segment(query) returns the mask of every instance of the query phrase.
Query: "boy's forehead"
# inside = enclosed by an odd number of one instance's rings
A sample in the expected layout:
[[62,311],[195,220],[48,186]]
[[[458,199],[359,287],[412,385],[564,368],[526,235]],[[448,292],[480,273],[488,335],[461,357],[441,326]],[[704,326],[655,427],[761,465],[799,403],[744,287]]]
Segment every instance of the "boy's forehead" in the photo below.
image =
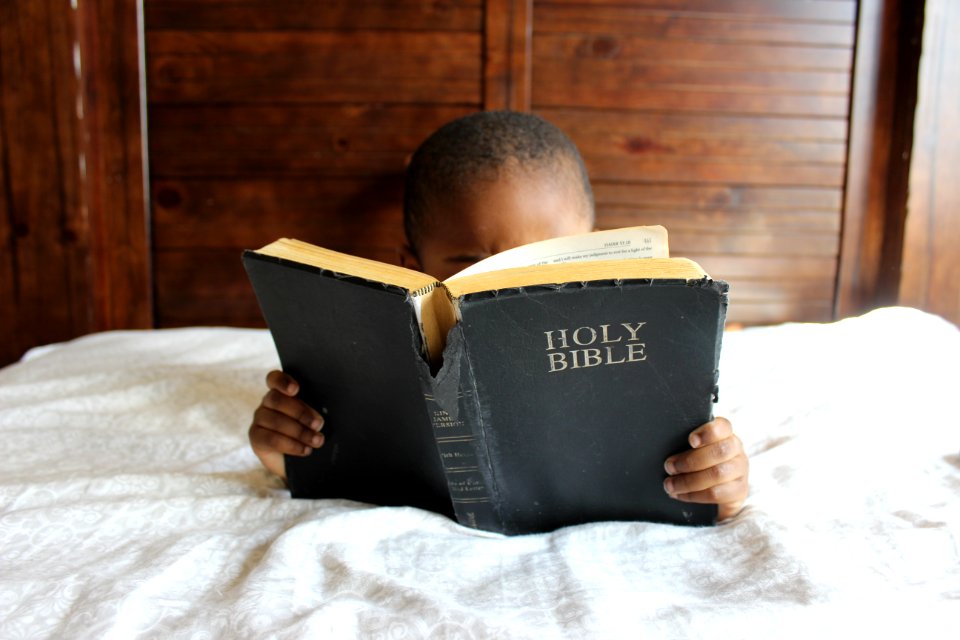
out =
[[503,172],[490,180],[479,180],[446,203],[447,211],[438,213],[424,231],[429,236],[440,234],[495,245],[492,249],[503,250],[502,244],[517,244],[590,229],[592,218],[589,200],[584,194],[582,185],[565,171],[526,170]]

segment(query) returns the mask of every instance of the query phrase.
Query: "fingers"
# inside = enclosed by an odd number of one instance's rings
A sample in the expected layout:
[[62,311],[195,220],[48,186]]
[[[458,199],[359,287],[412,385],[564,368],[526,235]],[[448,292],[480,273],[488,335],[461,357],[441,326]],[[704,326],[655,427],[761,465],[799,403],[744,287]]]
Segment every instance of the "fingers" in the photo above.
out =
[[733,433],[733,427],[728,419],[721,417],[717,417],[712,421],[704,424],[692,431],[689,437],[689,442],[692,448],[696,449],[704,445],[720,441],[730,437]]
[[287,415],[261,405],[254,413],[254,420],[249,431],[250,442],[255,450],[270,450],[292,455],[302,456],[311,454],[313,448],[317,448],[323,445],[324,435],[304,425]]
[[748,494],[749,463],[741,441],[733,432],[732,424],[724,418],[718,418],[713,421],[695,429],[689,438],[692,449],[670,457],[665,461],[665,469],[670,476],[664,482],[664,489],[673,498],[687,502],[719,505],[718,516],[722,519],[732,516],[740,510]]
[[313,449],[323,445],[324,437],[321,431],[324,421],[322,415],[294,396],[299,390],[299,386],[293,378],[281,371],[272,371],[267,375],[266,382],[269,390],[264,396],[260,405],[255,412],[248,434],[253,449],[262,458],[264,454],[279,453],[300,456],[309,455]]
[[266,383],[268,388],[279,391],[289,396],[295,396],[299,390],[299,385],[292,377],[282,371],[275,370],[269,372],[266,377]]
[[291,397],[278,390],[272,389],[265,394],[261,404],[261,408],[267,408],[290,418],[302,425],[315,431],[319,431],[323,424],[323,418],[321,414],[297,398]]

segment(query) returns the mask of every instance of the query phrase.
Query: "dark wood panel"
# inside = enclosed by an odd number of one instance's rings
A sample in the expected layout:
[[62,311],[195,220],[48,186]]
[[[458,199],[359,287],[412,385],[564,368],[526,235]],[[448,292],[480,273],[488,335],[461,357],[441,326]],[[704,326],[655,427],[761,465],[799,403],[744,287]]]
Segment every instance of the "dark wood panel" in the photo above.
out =
[[483,4],[482,0],[449,2],[437,2],[433,0],[392,0],[390,2],[351,0],[234,0],[146,0],[144,9],[146,29],[209,30],[356,30],[360,29],[481,31],[483,16]]
[[813,301],[822,306],[829,306],[833,296],[833,285],[820,279],[792,279],[760,280],[741,277],[731,280],[731,296],[735,305],[746,303],[782,302],[791,301]]
[[[641,1],[632,4],[641,8],[662,12],[679,12],[726,17],[734,16],[740,19],[748,19],[803,20],[815,22],[852,22],[856,15],[856,0],[667,0]],[[613,6],[626,4],[624,0],[548,0],[537,3],[543,5],[582,5],[593,6],[598,10]]]
[[683,227],[671,226],[669,234],[671,251],[674,255],[683,256],[694,254],[729,254],[741,256],[819,257],[823,256],[835,258],[838,253],[838,234],[826,232],[798,231],[775,233],[751,229],[740,229],[729,232],[724,232],[714,229],[694,229]]
[[[704,91],[783,93],[799,95],[847,96],[849,77],[848,73],[829,71],[806,71],[755,69],[678,65],[659,58],[654,63],[648,59],[632,60],[589,58],[560,59],[538,56],[534,53],[534,97],[551,85],[561,84],[586,85],[603,91],[626,85],[637,85],[648,91],[694,87]],[[718,65],[725,64],[725,60],[717,60]],[[607,106],[614,108],[620,105],[615,103]]]
[[956,36],[960,31],[960,5],[946,0],[931,0],[927,3],[923,41],[923,55],[920,61],[919,96],[912,163],[910,168],[907,225],[903,253],[903,268],[899,290],[899,302],[937,313],[960,326],[960,184],[955,177],[960,161],[960,41]]
[[[762,20],[745,20],[736,15],[710,16],[684,11],[663,11],[651,6],[621,4],[599,7],[582,4],[561,5],[537,2],[534,8],[534,34],[555,33],[606,34],[630,33],[635,36],[725,42],[813,45],[851,48],[855,41],[854,21],[830,22],[789,22],[772,19]],[[775,7],[774,3],[761,3],[768,7]]]
[[847,148],[842,142],[760,139],[736,136],[714,135],[698,135],[694,133],[659,131],[653,129],[631,132],[611,133],[607,136],[573,137],[585,157],[602,157],[610,161],[629,162],[636,158],[693,159],[706,162],[729,161],[733,162],[765,159],[769,162],[797,164],[801,163],[843,165]]
[[775,302],[767,302],[749,301],[741,302],[731,299],[727,317],[727,326],[762,325],[769,325],[778,324],[788,320],[792,322],[830,322],[833,318],[833,305],[831,300],[818,300],[798,299]]
[[605,109],[602,118],[594,110],[555,108],[542,108],[538,113],[561,128],[571,136],[586,141],[594,138],[620,140],[629,145],[633,137],[643,138],[654,135],[693,136],[700,138],[729,138],[753,140],[789,140],[827,142],[837,144],[846,143],[847,123],[843,118],[796,117],[769,115],[734,115],[711,113],[697,113],[645,112],[613,109]]
[[92,323],[88,304],[91,291],[87,219],[80,207],[80,178],[78,162],[78,129],[74,118],[78,86],[72,62],[75,31],[70,16],[46,2],[18,1],[0,3],[0,336],[0,367],[17,359],[31,346],[64,340],[91,330]]
[[[182,250],[157,250],[154,255],[156,270],[157,326],[162,327],[202,325],[263,326],[263,320],[241,262],[242,247],[226,249]],[[373,251],[368,257],[386,262],[394,261],[396,257],[390,250]]]
[[366,257],[386,251],[396,252],[404,243],[401,208],[402,176],[369,179],[339,178],[218,180],[214,179],[156,180],[153,185],[154,218],[153,225],[155,247],[160,249],[245,247],[255,249],[279,237],[294,237],[332,249]]
[[842,95],[809,95],[752,91],[733,91],[658,87],[611,78],[598,83],[578,84],[557,79],[546,81],[535,68],[532,95],[532,107],[537,110],[553,107],[575,107],[597,109],[624,109],[741,114],[804,116],[835,118],[846,118],[848,104],[847,97]]
[[484,108],[488,110],[503,110],[526,111],[530,110],[532,61],[530,32],[532,16],[532,0],[485,0],[484,48]]
[[381,32],[177,32],[154,31],[149,33],[147,68],[149,100],[153,103],[182,102],[380,102],[480,103],[482,87],[480,35],[475,33]]
[[834,277],[836,266],[836,258],[825,256],[758,256],[720,255],[691,253],[684,256],[697,262],[714,277],[728,281],[745,280],[764,280],[810,279],[826,281]]
[[174,176],[293,175],[378,175],[402,173],[408,157],[429,134],[443,123],[472,111],[470,107],[402,106],[369,105],[365,106],[285,106],[234,106],[154,107],[151,111],[151,171],[157,179]]
[[843,164],[809,163],[765,163],[760,160],[743,160],[735,159],[698,161],[694,158],[678,159],[666,157],[626,159],[586,155],[585,159],[588,170],[591,176],[601,180],[616,180],[649,182],[706,183],[758,185],[783,185],[825,187],[842,187],[844,178],[844,168]]
[[227,250],[181,251],[166,251],[158,250],[154,252],[157,311],[156,319],[158,327],[201,325],[264,326],[254,294],[241,264],[241,248]]
[[723,185],[684,185],[608,182],[595,180],[593,186],[597,203],[603,205],[627,205],[641,207],[658,207],[674,209],[703,210],[730,210],[741,209],[767,211],[810,211],[839,212],[843,195],[841,189],[760,187],[735,184]]
[[853,51],[848,48],[832,48],[816,46],[718,42],[656,38],[619,34],[567,34],[538,33],[533,40],[533,54],[538,60],[555,59],[567,61],[576,59],[662,61],[672,66],[699,66],[707,68],[745,68],[763,70],[769,69],[810,71],[814,70],[849,73]]
[[772,234],[809,233],[831,234],[835,245],[840,227],[840,214],[836,212],[806,211],[761,211],[753,209],[725,209],[694,211],[683,209],[672,210],[661,208],[601,205],[597,206],[597,226],[603,228],[615,228],[638,225],[664,225],[670,232],[683,230],[692,231],[712,231],[732,233],[749,231],[753,233],[762,232]]
[[917,84],[916,70],[920,55],[919,28],[922,24],[922,4],[901,0],[861,0],[858,30],[858,53],[852,79],[850,149],[845,193],[843,237],[838,277],[837,315],[841,317],[859,314],[874,307],[896,303],[906,203],[906,191]]
[[143,110],[145,106],[141,80],[142,55],[138,5],[125,0],[77,3],[77,41],[71,58],[81,69],[82,143],[83,208],[90,218],[94,293],[93,302],[94,328],[98,330],[149,328],[153,320],[151,270],[146,187],[146,170]]

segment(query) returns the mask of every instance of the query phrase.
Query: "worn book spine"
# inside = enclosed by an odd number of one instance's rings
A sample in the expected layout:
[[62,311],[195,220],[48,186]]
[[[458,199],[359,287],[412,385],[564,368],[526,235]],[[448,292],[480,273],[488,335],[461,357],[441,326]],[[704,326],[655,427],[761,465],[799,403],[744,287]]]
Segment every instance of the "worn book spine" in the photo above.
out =
[[502,530],[489,460],[482,439],[478,437],[478,425],[482,423],[472,372],[465,354],[462,332],[456,327],[450,333],[448,345],[444,352],[444,366],[434,379],[424,368],[422,375],[424,395],[437,446],[438,454],[446,476],[454,512],[458,522],[473,528],[498,532]]

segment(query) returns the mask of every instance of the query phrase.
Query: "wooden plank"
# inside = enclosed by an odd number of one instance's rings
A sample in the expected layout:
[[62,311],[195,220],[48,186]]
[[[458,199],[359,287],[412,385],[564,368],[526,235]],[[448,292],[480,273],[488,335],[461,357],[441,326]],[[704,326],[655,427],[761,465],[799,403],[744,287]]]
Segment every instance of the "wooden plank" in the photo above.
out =
[[242,33],[220,32],[150,32],[148,42],[148,92],[150,103],[203,102],[419,102],[480,104],[482,87],[480,35],[471,33],[391,32],[264,32]]
[[768,231],[749,229],[740,229],[730,232],[724,232],[711,228],[692,229],[688,227],[671,226],[669,235],[671,251],[680,256],[703,253],[748,256],[763,256],[836,257],[838,253],[838,237],[836,233],[794,230],[787,233],[772,233]]
[[614,109],[605,109],[601,118],[595,110],[558,108],[538,109],[539,114],[575,138],[605,138],[626,139],[655,134],[670,135],[694,135],[700,138],[727,137],[758,140],[802,140],[842,144],[846,142],[847,122],[843,118],[795,117],[760,114],[747,116],[711,113],[699,113],[645,112]]
[[839,212],[842,200],[842,190],[837,188],[791,188],[736,185],[686,185],[610,182],[595,180],[593,186],[595,199],[599,205],[618,205],[711,211],[716,210],[726,211],[741,209],[767,211],[802,211]]
[[758,280],[744,277],[734,279],[730,284],[734,306],[748,302],[753,303],[816,300],[829,310],[833,294],[833,283],[827,280],[813,279],[802,279]]
[[91,330],[87,301],[91,288],[88,264],[88,229],[79,198],[78,132],[75,120],[77,81],[73,63],[74,30],[70,14],[49,3],[22,1],[0,3],[0,310],[0,366],[16,360],[30,347],[68,339]]
[[491,110],[528,111],[530,107],[531,85],[531,42],[532,0],[486,0],[485,5],[483,71],[484,80],[483,99],[484,109]]
[[[817,23],[839,22],[844,23],[852,23],[856,16],[856,0],[805,0],[801,2],[794,0],[656,0],[635,2],[631,5],[650,11],[674,14],[679,13],[721,18],[786,20],[807,21]],[[628,4],[625,0],[548,0],[542,5],[570,5],[589,6],[597,11],[613,6]]]
[[263,326],[262,317],[240,259],[241,249],[235,248],[230,250],[180,251],[155,251],[157,312],[156,322],[158,327],[204,325]]
[[787,319],[793,322],[829,322],[832,318],[832,302],[828,300],[806,300],[797,300],[776,302],[732,301],[728,308],[727,321],[727,326],[762,325],[773,325],[782,323]]
[[[293,64],[315,58],[328,60],[328,64],[344,64],[352,59],[376,56],[386,64],[398,58],[432,56],[441,70],[451,57],[477,57],[480,52],[480,35],[475,33],[462,33],[366,30],[362,31],[202,31],[154,30],[147,33],[147,51],[150,58],[169,56],[191,57],[214,56],[245,58],[255,56],[293,57]],[[323,67],[305,69],[304,72],[329,72],[325,63]],[[425,75],[435,70],[431,66],[419,70]]]
[[798,232],[812,232],[832,235],[834,246],[840,230],[840,212],[806,211],[763,211],[752,209],[725,209],[709,210],[669,209],[646,206],[612,206],[598,203],[596,221],[599,228],[616,228],[639,225],[663,225],[671,232],[682,230],[696,231],[705,229],[734,234],[742,232],[761,232],[773,234],[782,234]]
[[960,253],[956,250],[960,239],[960,186],[956,179],[956,167],[960,165],[960,41],[960,5],[944,0],[928,0],[926,10],[915,135],[910,173],[907,224],[903,255],[903,268],[899,290],[899,303],[918,307],[940,315],[960,326]]
[[761,139],[724,135],[705,136],[694,133],[651,130],[610,132],[607,136],[577,137],[570,133],[584,157],[603,158],[607,161],[629,162],[638,158],[650,158],[699,161],[745,161],[763,159],[770,163],[801,163],[843,165],[846,154],[846,146],[843,142]]
[[145,185],[146,167],[144,152],[143,110],[145,106],[141,73],[143,51],[138,4],[120,0],[79,3],[76,10],[77,30],[77,54],[82,68],[81,83],[83,142],[81,149],[83,161],[83,203],[92,227],[91,255],[94,278],[93,314],[96,330],[149,328],[153,323],[151,269],[148,233],[148,205]]
[[475,110],[468,107],[409,106],[395,105],[335,106],[324,105],[244,106],[229,105],[166,108],[158,106],[151,109],[151,168],[154,176],[165,179],[173,176],[298,175],[378,175],[402,173],[408,157],[427,136],[443,123]]
[[861,0],[858,43],[851,104],[851,125],[844,211],[844,221],[836,305],[838,317],[857,315],[869,309],[896,303],[905,203],[905,192],[903,179],[908,173],[909,143],[916,92],[916,64],[919,54],[918,40],[913,40],[916,21],[910,18],[918,9],[917,4],[899,0]]
[[774,20],[745,20],[736,15],[730,15],[725,19],[688,12],[672,12],[658,11],[636,5],[607,5],[600,9],[586,4],[560,5],[537,2],[534,7],[534,36],[547,33],[612,34],[631,34],[638,37],[649,37],[717,42],[761,43],[851,48],[855,41],[855,29],[853,21],[832,23],[812,22],[790,22]]
[[373,251],[389,250],[397,252],[404,242],[401,207],[403,183],[401,175],[384,178],[364,179],[340,178],[217,180],[204,179],[184,180],[156,180],[153,185],[153,233],[155,245],[159,250],[236,247],[257,248],[279,237],[294,237],[332,249],[358,255]]
[[193,30],[237,30],[241,31],[304,30],[359,30],[384,29],[450,31],[481,31],[483,18],[483,4],[480,0],[451,2],[437,2],[433,0],[394,0],[390,2],[349,0],[326,0],[322,3],[311,0],[147,0],[144,4],[146,30],[172,29],[184,31]]
[[590,175],[594,179],[645,182],[701,183],[792,186],[831,187],[842,187],[844,179],[844,166],[839,163],[765,163],[760,160],[714,160],[678,159],[666,157],[626,159],[588,156],[584,158]]
[[754,91],[741,91],[709,90],[698,88],[675,88],[625,82],[619,85],[606,81],[597,85],[573,84],[559,85],[543,81],[535,68],[531,107],[538,111],[551,107],[573,107],[597,109],[624,109],[735,114],[783,115],[802,117],[808,116],[834,118],[846,118],[848,106],[847,97],[840,95],[811,95]]
[[730,281],[741,279],[764,280],[810,279],[822,281],[831,281],[835,274],[837,258],[826,256],[758,256],[718,255],[703,253],[691,253],[684,256],[697,262],[714,277]]
[[150,103],[207,102],[219,103],[228,102],[430,102],[479,104],[481,98],[480,35],[467,33],[393,32],[266,32],[238,33],[150,32],[148,40],[147,74],[150,79],[148,90]]
[[[206,249],[201,251],[181,250],[159,250],[154,253],[156,268],[157,327],[205,325],[263,326],[262,317],[240,259],[242,247],[225,249]],[[381,250],[369,253],[367,257],[387,262],[397,259],[393,252]]]
[[619,34],[538,33],[533,40],[533,55],[538,60],[551,59],[568,60],[581,58],[603,60],[657,60],[673,66],[700,66],[712,68],[771,69],[784,70],[850,72],[852,61],[852,49],[846,48],[728,42],[713,42],[645,37]]
[[[603,91],[609,91],[625,85],[641,87],[647,91],[693,87],[705,91],[781,93],[792,94],[843,97],[848,93],[849,74],[835,71],[803,71],[694,66],[679,65],[659,59],[654,64],[648,60],[627,60],[587,58],[559,59],[534,55],[534,102],[539,103],[537,96],[550,95],[549,87],[559,83],[575,86],[583,90],[585,86]],[[607,106],[617,107],[616,103]]]

